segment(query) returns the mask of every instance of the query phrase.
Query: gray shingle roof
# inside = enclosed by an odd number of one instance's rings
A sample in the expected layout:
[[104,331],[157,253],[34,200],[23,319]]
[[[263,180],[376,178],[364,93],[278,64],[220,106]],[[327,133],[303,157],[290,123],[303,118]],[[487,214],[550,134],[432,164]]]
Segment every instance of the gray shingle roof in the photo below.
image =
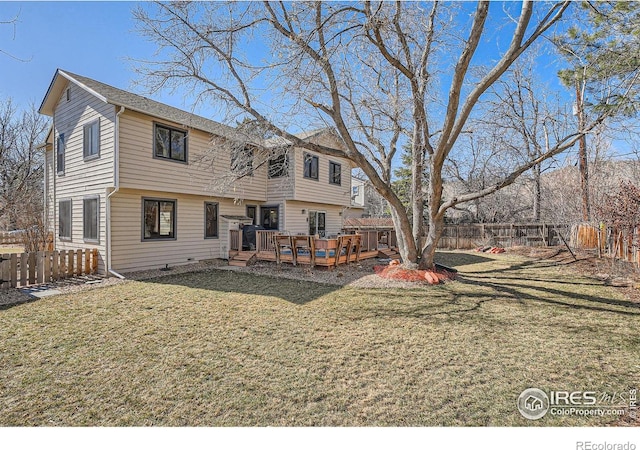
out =
[[236,129],[209,119],[179,109],[150,99],[106,84],[92,79],[63,70],[60,70],[63,74],[81,84],[105,98],[107,102],[119,106],[123,106],[128,109],[171,121],[188,127],[197,129],[217,135],[231,138],[235,137],[237,138],[239,134]]

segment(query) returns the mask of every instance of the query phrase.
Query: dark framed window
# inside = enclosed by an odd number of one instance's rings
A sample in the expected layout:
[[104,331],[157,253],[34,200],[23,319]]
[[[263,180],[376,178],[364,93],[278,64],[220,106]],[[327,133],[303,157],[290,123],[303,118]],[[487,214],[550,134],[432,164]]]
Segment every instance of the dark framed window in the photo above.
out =
[[279,206],[272,207],[268,206],[261,206],[260,210],[261,212],[261,224],[265,229],[270,230],[277,230],[279,226]]
[[219,238],[218,207],[219,209],[218,203],[210,202],[205,202],[205,238]]
[[65,170],[65,137],[64,133],[60,133],[57,140],[56,153],[56,170],[58,174],[64,174]]
[[175,231],[176,227],[176,200],[156,199],[143,199],[143,240],[152,240],[175,239],[176,235]]
[[83,199],[83,239],[86,241],[98,242],[99,238],[99,199],[98,195],[93,197],[88,197]]
[[289,161],[288,155],[284,154],[268,160],[268,178],[275,178],[284,177],[288,176]]
[[154,124],[154,157],[183,162],[187,162],[187,135],[186,131],[172,128],[158,124]]
[[246,215],[252,219],[252,224],[254,225],[258,224],[256,223],[257,217],[257,206],[255,205],[247,205],[246,208]]
[[59,218],[58,231],[58,235],[61,240],[72,240],[72,199],[66,199],[64,200],[60,200],[58,204],[58,212]]
[[83,131],[83,154],[84,158],[99,157],[100,147],[100,123],[99,119],[84,126]]
[[318,157],[307,153],[304,153],[304,177],[307,178],[318,180],[319,177],[318,172],[319,162]]
[[341,185],[341,164],[330,161],[329,164],[329,183],[332,184]]
[[254,152],[252,148],[248,147],[239,147],[232,149],[231,157],[231,171],[235,174],[239,176],[253,176],[253,168]]

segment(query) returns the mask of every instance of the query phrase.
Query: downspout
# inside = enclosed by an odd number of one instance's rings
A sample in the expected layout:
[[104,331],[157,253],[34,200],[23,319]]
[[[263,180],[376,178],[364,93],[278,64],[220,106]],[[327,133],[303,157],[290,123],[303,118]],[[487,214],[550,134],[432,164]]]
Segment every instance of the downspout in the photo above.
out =
[[52,188],[52,216],[49,220],[53,220],[52,228],[53,240],[53,248],[54,250],[58,249],[56,224],[58,216],[57,215],[57,189],[56,191],[57,183],[57,148],[58,142],[56,126],[56,120],[55,110],[54,110],[52,122],[53,135],[52,164]]
[[[49,204],[47,200],[48,194],[49,194],[48,189],[50,174],[48,174],[46,141],[45,140],[44,153],[44,175],[43,198],[43,224],[44,228],[45,238],[44,251],[49,250],[45,247],[47,247],[46,242],[48,238],[49,228],[49,221],[50,221],[48,212]],[[54,245],[53,241],[51,245]],[[52,250],[55,248],[54,246]]]
[[111,228],[111,197],[118,192],[120,188],[119,181],[119,116],[125,111],[125,107],[121,106],[119,111],[116,114],[114,132],[114,187],[112,191],[107,194],[106,209],[107,244],[107,273],[122,279],[126,278],[111,268],[112,255]]

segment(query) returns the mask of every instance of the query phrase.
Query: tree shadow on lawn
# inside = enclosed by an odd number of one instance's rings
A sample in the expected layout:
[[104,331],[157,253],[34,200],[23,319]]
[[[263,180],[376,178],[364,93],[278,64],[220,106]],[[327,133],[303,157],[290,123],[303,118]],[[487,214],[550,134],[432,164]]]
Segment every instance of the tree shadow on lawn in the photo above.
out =
[[485,256],[481,253],[473,254],[475,253],[461,252],[436,251],[435,262],[455,268],[462,266],[485,263],[495,261],[494,259]]
[[182,286],[194,289],[203,289],[212,291],[269,297],[275,297],[297,305],[303,305],[342,288],[342,286],[319,283],[311,281],[281,278],[264,275],[249,274],[232,271],[214,269],[203,272],[182,273],[144,280],[143,282],[166,285]]
[[[636,316],[640,317],[640,304],[624,300],[600,297],[593,295],[551,287],[554,284],[579,285],[585,284],[567,282],[559,283],[555,281],[531,279],[524,277],[517,278],[521,283],[516,282],[515,278],[496,279],[489,281],[481,277],[474,278],[474,274],[468,274],[468,277],[459,277],[459,283],[490,288],[498,295],[513,298],[521,301],[528,300],[540,302],[576,309],[580,309],[592,311],[607,312],[618,314]],[[548,282],[546,286],[527,284],[527,281],[537,281]],[[594,283],[595,286],[600,286],[604,289],[606,285]],[[533,290],[535,293],[529,292]]]
[[396,294],[391,292],[378,290],[368,291],[358,291],[364,295],[369,295],[376,298],[376,305],[363,305],[369,311],[363,318],[381,317],[396,318],[407,318],[420,319],[441,316],[446,316],[453,319],[459,314],[477,311],[485,303],[496,300],[496,296],[488,293],[473,293],[467,292],[459,293],[443,290],[437,294],[433,291],[440,288],[431,286],[428,290],[417,292],[407,292]]

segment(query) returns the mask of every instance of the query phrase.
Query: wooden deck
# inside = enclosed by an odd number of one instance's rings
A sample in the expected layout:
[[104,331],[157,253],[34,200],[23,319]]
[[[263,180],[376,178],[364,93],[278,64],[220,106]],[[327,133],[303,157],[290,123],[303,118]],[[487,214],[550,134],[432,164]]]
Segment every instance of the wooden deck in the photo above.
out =
[[333,268],[340,265],[358,262],[361,260],[379,257],[400,259],[395,249],[380,243],[377,235],[367,234],[356,234],[340,235],[333,238],[322,238],[306,235],[293,235],[281,234],[276,231],[256,231],[256,249],[251,251],[241,251],[238,244],[242,241],[241,230],[232,230],[229,264],[236,266],[247,266],[256,261],[271,261],[279,264],[286,263],[296,265],[303,265]]

